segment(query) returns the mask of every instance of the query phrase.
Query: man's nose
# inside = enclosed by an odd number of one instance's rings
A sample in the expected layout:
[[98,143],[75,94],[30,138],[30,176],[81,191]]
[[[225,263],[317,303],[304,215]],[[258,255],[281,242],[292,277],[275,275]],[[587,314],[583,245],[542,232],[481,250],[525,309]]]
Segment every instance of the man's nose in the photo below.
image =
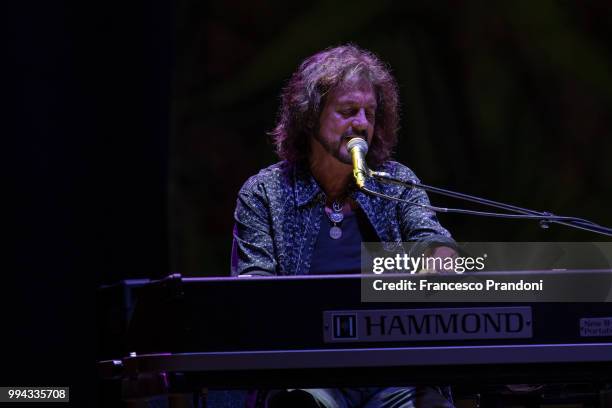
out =
[[366,129],[368,125],[368,120],[364,109],[360,109],[355,116],[352,122],[353,127],[359,129]]

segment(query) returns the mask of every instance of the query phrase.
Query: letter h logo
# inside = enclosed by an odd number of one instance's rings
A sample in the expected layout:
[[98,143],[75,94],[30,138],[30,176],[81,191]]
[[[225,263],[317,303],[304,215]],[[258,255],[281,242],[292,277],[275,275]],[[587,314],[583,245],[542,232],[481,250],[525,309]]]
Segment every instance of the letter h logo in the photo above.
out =
[[333,339],[353,339],[357,338],[357,320],[355,314],[341,314],[333,316]]

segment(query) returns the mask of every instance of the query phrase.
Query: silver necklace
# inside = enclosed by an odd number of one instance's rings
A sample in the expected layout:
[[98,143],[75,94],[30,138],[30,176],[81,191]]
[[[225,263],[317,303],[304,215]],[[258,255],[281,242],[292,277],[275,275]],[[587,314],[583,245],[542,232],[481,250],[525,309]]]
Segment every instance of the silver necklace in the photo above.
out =
[[333,225],[330,229],[329,234],[332,239],[336,240],[342,238],[342,230],[338,224],[342,222],[344,218],[344,214],[342,213],[343,205],[337,201],[332,202],[332,211],[328,215],[329,218]]

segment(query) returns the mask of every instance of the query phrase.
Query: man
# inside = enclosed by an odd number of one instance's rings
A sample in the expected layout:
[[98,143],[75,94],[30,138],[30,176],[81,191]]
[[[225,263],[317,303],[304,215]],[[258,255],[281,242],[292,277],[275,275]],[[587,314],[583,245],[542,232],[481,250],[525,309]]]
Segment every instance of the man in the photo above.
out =
[[[401,180],[417,180],[413,171],[389,158],[397,142],[398,112],[398,95],[396,81],[382,62],[373,54],[351,44],[322,51],[305,60],[294,74],[283,92],[278,122],[272,134],[281,162],[265,169],[249,179],[240,190],[237,202],[232,253],[232,274],[293,275],[313,274],[360,273],[360,242],[419,242],[430,257],[445,257],[454,255],[454,243],[448,231],[439,224],[434,213],[420,206],[370,196],[357,189],[353,180],[351,157],[346,147],[349,138],[362,137],[370,147],[366,159],[370,168],[387,172]],[[401,387],[397,388],[321,389],[271,393],[267,398],[268,406],[296,406],[303,403],[307,406],[340,407],[447,407],[452,405],[441,390],[429,387]],[[417,203],[430,204],[424,191],[393,185],[384,185],[370,179],[365,182],[369,189]]]

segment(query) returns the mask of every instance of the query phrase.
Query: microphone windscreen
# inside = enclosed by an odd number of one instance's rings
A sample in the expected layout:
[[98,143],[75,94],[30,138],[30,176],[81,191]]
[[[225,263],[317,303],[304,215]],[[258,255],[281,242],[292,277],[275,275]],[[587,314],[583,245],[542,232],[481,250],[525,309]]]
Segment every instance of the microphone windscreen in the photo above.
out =
[[368,150],[368,146],[367,141],[360,137],[354,137],[349,140],[347,144],[347,149],[349,152],[355,147],[359,147],[364,153],[365,154]]

